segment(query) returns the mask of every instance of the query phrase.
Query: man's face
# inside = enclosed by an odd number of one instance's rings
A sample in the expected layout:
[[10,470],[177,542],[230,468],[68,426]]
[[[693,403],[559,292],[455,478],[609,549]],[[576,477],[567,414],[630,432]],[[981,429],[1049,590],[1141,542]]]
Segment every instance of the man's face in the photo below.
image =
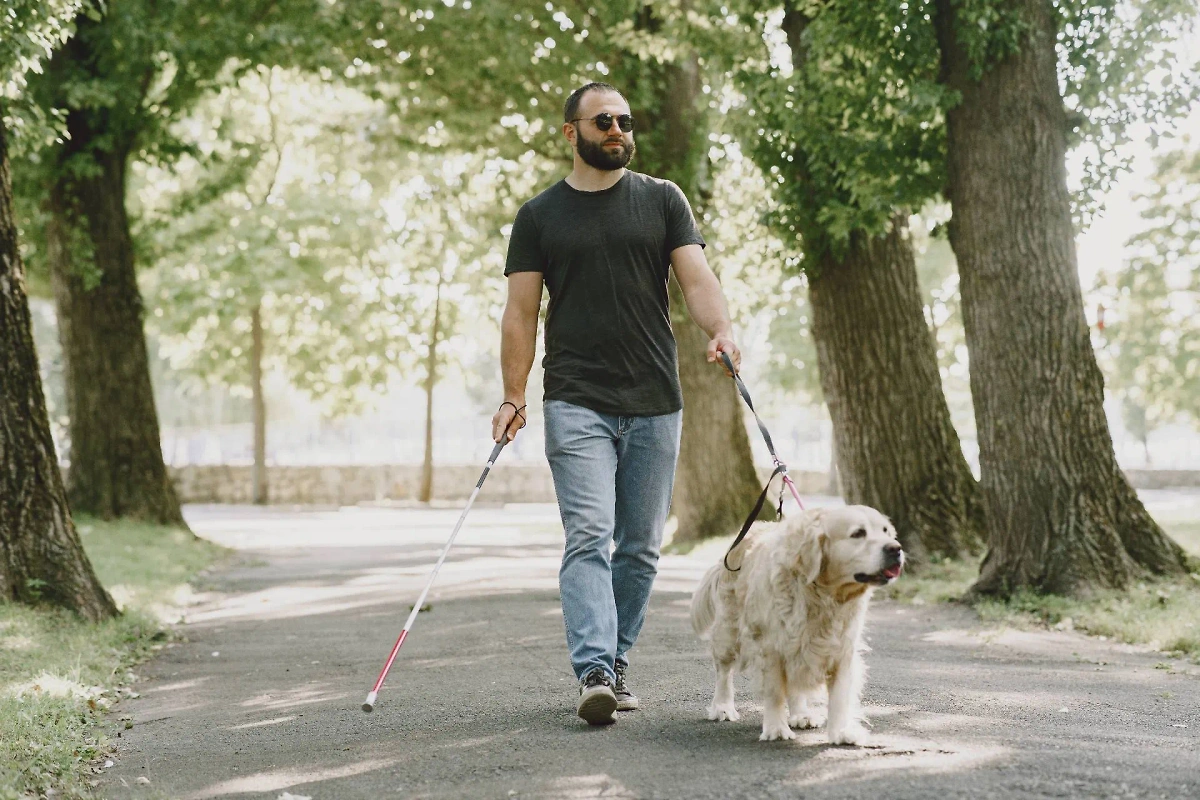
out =
[[[579,121],[564,125],[564,131],[584,162],[596,169],[604,171],[613,171],[627,166],[636,151],[632,132],[622,132],[615,120],[618,116],[630,114],[629,106],[619,94],[603,91],[589,91],[581,99],[577,115]],[[594,118],[603,113],[610,114],[614,120],[608,131],[602,131],[597,128]]]

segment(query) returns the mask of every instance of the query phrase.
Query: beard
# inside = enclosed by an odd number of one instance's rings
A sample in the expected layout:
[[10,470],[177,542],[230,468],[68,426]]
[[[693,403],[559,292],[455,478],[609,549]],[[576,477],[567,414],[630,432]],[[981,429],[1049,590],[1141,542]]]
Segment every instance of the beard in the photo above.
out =
[[577,147],[579,155],[584,162],[595,169],[603,171],[613,171],[626,167],[634,155],[636,148],[635,143],[622,141],[620,150],[608,151],[605,146],[607,139],[600,143],[593,142],[587,139],[580,133],[577,137]]

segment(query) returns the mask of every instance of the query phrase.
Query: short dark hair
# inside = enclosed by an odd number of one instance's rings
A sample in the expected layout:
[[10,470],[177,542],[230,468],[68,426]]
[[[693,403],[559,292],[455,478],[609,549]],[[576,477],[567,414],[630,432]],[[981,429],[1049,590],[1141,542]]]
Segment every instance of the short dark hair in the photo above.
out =
[[608,83],[600,82],[591,82],[573,91],[566,100],[564,108],[564,122],[571,122],[577,118],[578,109],[584,95],[590,91],[603,91],[615,93],[625,99],[623,94],[616,88]]

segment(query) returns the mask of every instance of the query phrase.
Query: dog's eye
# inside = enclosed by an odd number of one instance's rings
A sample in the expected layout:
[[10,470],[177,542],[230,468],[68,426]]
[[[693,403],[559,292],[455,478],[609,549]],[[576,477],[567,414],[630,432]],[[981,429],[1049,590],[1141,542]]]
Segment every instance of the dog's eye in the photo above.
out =
[[867,532],[865,528],[858,528],[851,534],[851,538],[864,538],[867,536]]

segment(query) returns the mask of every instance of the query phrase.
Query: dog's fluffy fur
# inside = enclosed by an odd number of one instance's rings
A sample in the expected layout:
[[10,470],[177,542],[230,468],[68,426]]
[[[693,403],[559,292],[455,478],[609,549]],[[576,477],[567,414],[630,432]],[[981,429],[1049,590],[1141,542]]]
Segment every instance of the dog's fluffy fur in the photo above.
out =
[[758,523],[728,558],[732,572],[720,562],[707,572],[692,599],[691,614],[694,631],[710,642],[717,672],[716,689],[707,715],[713,720],[738,720],[732,679],[737,671],[759,676],[764,705],[761,741],[796,738],[791,728],[817,728],[825,720],[814,704],[824,686],[828,691],[828,740],[834,744],[863,744],[867,737],[859,703],[864,676],[862,628],[873,587],[888,584],[900,574],[904,557],[889,519],[866,505],[806,510],[779,523]]

